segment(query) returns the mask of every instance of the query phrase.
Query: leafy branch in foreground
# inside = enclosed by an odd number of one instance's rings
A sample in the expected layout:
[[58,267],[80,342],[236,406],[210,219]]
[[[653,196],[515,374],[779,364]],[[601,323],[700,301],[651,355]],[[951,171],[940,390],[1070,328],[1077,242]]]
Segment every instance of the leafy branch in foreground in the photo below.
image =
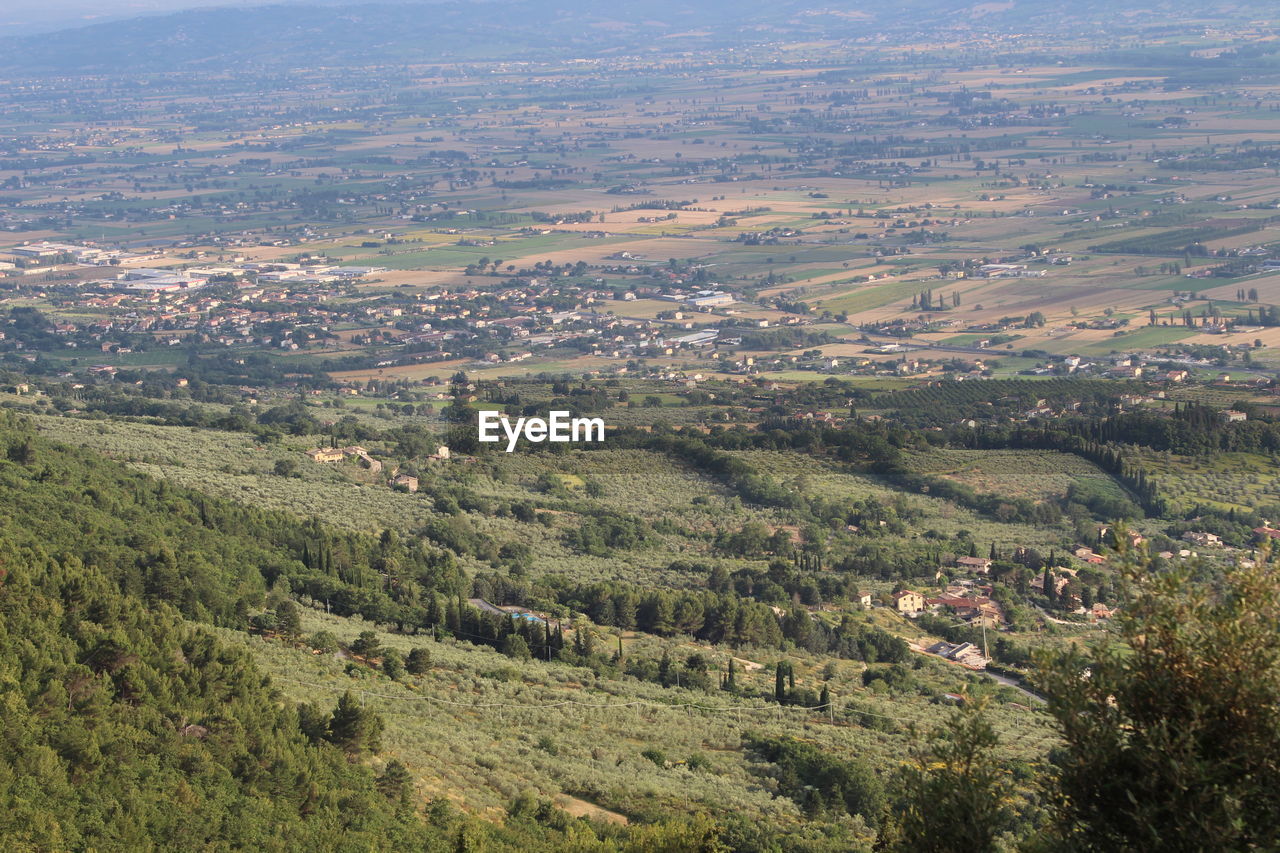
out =
[[1010,771],[998,761],[995,750],[999,739],[986,714],[988,703],[985,699],[969,698],[952,716],[947,726],[934,733],[927,748],[900,775],[897,817],[891,830],[895,835],[893,849],[918,853],[944,853],[948,851],[984,851],[993,849],[998,836],[1013,826],[1014,812],[1010,804],[1013,788]]
[[1072,850],[1159,849],[1165,850],[1248,849],[1270,846],[1280,835],[1280,647],[1275,638],[1280,618],[1280,577],[1265,552],[1261,560],[1230,569],[1213,585],[1194,583],[1187,569],[1151,575],[1145,556],[1122,552],[1122,571],[1133,593],[1117,628],[1123,642],[1106,643],[1090,652],[1073,649],[1042,660],[1039,682],[1065,743],[1053,757],[1054,768],[1048,787],[1050,809],[1055,813],[1055,841]]

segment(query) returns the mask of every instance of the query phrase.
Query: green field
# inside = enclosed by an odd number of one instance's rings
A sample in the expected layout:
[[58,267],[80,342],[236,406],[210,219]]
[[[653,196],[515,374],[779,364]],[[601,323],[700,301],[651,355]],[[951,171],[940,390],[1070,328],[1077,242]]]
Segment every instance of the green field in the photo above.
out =
[[967,485],[982,493],[992,493],[1007,497],[1040,500],[1063,497],[1074,483],[1086,483],[1117,499],[1127,497],[1125,490],[1111,477],[1092,463],[1075,455],[1046,451],[1001,450],[989,451],[973,451],[957,449],[938,449],[909,456],[908,465],[912,470],[941,477]]
[[926,289],[928,285],[915,281],[897,281],[882,284],[872,283],[861,284],[843,294],[814,300],[815,307],[835,313],[845,313],[852,314],[879,308],[897,301],[911,297]]
[[1280,457],[1251,453],[1224,453],[1206,458],[1189,457],[1146,449],[1127,448],[1124,454],[1156,481],[1161,495],[1171,502],[1176,510],[1186,511],[1199,504],[1223,509],[1250,510],[1264,504],[1270,506],[1280,505]]
[[1079,354],[1089,356],[1101,356],[1116,352],[1128,352],[1138,350],[1149,350],[1169,345],[1196,334],[1194,330],[1179,326],[1146,326],[1130,331],[1126,331],[1101,341],[1080,346],[1077,350]]

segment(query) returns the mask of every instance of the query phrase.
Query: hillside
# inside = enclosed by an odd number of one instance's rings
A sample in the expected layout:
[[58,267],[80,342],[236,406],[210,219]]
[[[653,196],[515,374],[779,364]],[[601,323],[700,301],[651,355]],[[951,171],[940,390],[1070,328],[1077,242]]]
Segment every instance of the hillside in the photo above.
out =
[[[7,630],[0,647],[18,685],[10,697],[29,719],[10,759],[20,771],[9,794],[17,815],[41,814],[39,804],[24,799],[20,756],[47,744],[50,767],[65,775],[56,812],[68,823],[30,821],[32,844],[62,836],[100,842],[121,836],[123,828],[90,816],[113,811],[114,786],[86,787],[101,773],[154,752],[190,771],[191,748],[207,748],[200,760],[226,769],[194,780],[188,811],[145,819],[135,838],[162,844],[191,821],[212,838],[252,838],[269,819],[291,826],[288,847],[338,832],[347,844],[401,848],[403,839],[476,832],[498,844],[571,830],[561,819],[528,822],[519,802],[548,803],[600,819],[587,838],[652,839],[656,827],[684,833],[682,819],[709,814],[724,831],[767,838],[739,821],[745,814],[794,837],[829,835],[856,847],[881,818],[880,807],[808,814],[786,790],[759,788],[773,772],[749,744],[751,737],[816,739],[872,775],[875,790],[891,784],[918,731],[941,726],[950,711],[944,692],[989,696],[1005,704],[992,716],[1009,740],[1001,749],[1010,760],[1031,762],[1053,742],[1043,717],[1020,704],[1017,692],[941,662],[915,660],[896,634],[920,632],[887,614],[846,617],[840,626],[814,626],[850,645],[831,657],[818,645],[784,651],[770,612],[745,598],[703,593],[654,599],[692,628],[690,607],[735,608],[739,625],[716,642],[671,638],[640,601],[642,630],[614,630],[587,597],[599,588],[531,589],[525,595],[561,595],[605,624],[573,619],[569,638],[541,648],[541,632],[523,635],[451,598],[483,587],[491,597],[520,580],[486,574],[472,584],[427,549],[401,549],[393,532],[376,537],[239,505],[130,471],[118,463],[35,436],[28,421],[5,415],[0,480],[7,573],[0,589]],[[275,798],[270,814],[249,813],[233,834],[207,811],[213,802],[230,803],[284,779],[302,787],[297,800]],[[380,721],[366,740],[340,741],[326,720],[347,693]],[[320,806],[328,779],[335,787],[368,792],[367,821],[352,831],[337,822],[353,801]],[[137,811],[158,810],[163,791],[184,785],[159,774],[136,782]],[[426,828],[396,806],[402,800],[444,814]],[[324,611],[377,613],[381,626]],[[500,823],[472,824],[452,811],[457,807]],[[408,770],[395,783],[380,781],[394,761]],[[779,694],[773,671],[786,667],[792,685]],[[207,632],[209,621],[225,625],[215,641]],[[378,591],[391,583],[403,589],[389,598]],[[452,756],[447,768],[434,759],[443,749]]]
[[1220,25],[1240,12],[1229,3],[1214,9],[1177,0],[1154,3],[1075,3],[1067,5],[1031,0],[1002,4],[978,4],[948,0],[920,0],[891,4],[858,3],[852,8],[819,7],[797,0],[781,3],[680,3],[663,0],[605,8],[582,0],[494,0],[487,2],[321,4],[197,10],[109,22],[34,36],[4,39],[0,66],[18,71],[129,73],[227,67],[276,69],[299,65],[363,65],[375,56],[379,65],[429,64],[467,59],[540,58],[638,53],[749,46],[777,40],[858,39],[937,32],[1027,29],[1049,33],[1066,26],[1098,34],[1161,28],[1170,14],[1191,12]]
[[[59,537],[15,535],[12,501],[5,501],[7,523],[0,539],[0,697],[5,723],[0,752],[0,832],[17,849],[138,849],[229,845],[257,849],[430,849],[439,837],[400,808],[398,786],[380,781],[367,757],[369,743],[321,736],[335,703],[328,703],[312,740],[292,703],[285,702],[244,651],[184,623],[172,608],[126,594],[93,563],[72,555]],[[28,467],[5,460],[0,467],[5,489],[37,490]],[[91,551],[108,544],[111,537],[84,527],[78,538]],[[44,508],[57,514],[73,508],[56,498]],[[12,449],[15,436],[8,428],[0,442]],[[131,550],[130,559],[143,560],[143,553]]]

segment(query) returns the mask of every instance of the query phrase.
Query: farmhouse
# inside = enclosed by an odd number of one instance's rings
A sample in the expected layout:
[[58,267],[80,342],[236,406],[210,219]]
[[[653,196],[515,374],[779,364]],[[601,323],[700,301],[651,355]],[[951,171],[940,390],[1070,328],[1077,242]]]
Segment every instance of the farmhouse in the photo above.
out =
[[919,593],[907,590],[902,591],[894,594],[893,598],[895,606],[899,613],[906,615],[915,615],[921,612],[925,609],[925,597]]
[[[1127,530],[1124,534],[1125,539],[1130,547],[1137,547],[1146,542],[1146,538],[1134,530]],[[1117,543],[1117,532],[1111,526],[1101,526],[1099,529],[1099,539],[1105,541],[1112,543]]]
[[360,446],[349,446],[342,448],[317,448],[307,451],[307,455],[313,461],[319,463],[338,463],[347,457],[355,457],[360,464],[375,474],[382,470],[382,463],[370,456],[366,449]]
[[956,566],[977,573],[985,574],[989,572],[993,560],[986,558],[965,556],[955,559]]
[[1105,558],[1094,552],[1091,548],[1084,546],[1080,546],[1072,550],[1073,556],[1090,564],[1098,564],[1105,563]]
[[379,473],[382,469],[382,463],[369,455],[365,448],[357,446],[353,446],[342,449],[345,456],[354,456],[359,463],[373,473]]
[[417,493],[419,486],[418,478],[405,474],[399,474],[392,479],[392,486],[403,488],[410,493]]
[[[1071,579],[1065,576],[1054,576],[1052,581],[1054,594],[1059,596],[1065,587],[1070,583]],[[1036,573],[1029,581],[1029,586],[1044,591],[1045,587],[1043,573]]]
[[468,598],[467,603],[471,606],[483,612],[491,615],[504,616],[508,615],[505,611],[494,605],[482,598]]
[[980,624],[985,622],[989,627],[995,627],[1003,622],[1003,613],[999,605],[986,596],[969,596],[948,594],[935,598],[929,598],[926,602],[932,610],[945,610],[968,622]]

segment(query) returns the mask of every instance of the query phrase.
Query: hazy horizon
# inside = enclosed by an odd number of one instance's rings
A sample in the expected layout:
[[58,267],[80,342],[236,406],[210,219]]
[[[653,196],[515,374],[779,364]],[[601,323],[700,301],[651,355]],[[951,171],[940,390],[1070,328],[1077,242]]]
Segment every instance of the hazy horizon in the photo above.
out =
[[37,0],[13,0],[0,9],[0,30],[11,32],[27,28],[53,30],[146,14],[156,14],[180,11],[191,8],[250,4],[244,0],[51,0],[42,3]]

